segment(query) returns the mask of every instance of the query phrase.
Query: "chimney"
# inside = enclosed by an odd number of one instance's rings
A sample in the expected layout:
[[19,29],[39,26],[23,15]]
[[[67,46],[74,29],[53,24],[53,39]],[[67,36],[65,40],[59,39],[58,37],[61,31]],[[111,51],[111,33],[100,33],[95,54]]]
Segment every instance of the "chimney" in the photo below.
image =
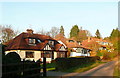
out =
[[28,32],[26,33],[33,34],[33,30],[31,29],[27,29],[26,31]]
[[92,37],[88,37],[88,42],[90,42],[91,38]]

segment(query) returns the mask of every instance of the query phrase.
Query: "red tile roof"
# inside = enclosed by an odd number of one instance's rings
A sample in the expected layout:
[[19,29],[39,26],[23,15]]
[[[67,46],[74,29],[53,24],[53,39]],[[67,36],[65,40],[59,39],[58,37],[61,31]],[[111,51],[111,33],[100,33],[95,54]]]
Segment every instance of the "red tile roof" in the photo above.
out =
[[108,42],[108,41],[101,39],[95,38],[91,37],[93,38],[87,38],[89,39],[85,40],[81,43],[83,47],[84,46],[87,47],[91,44],[97,44],[103,47],[107,47],[104,45],[102,45],[97,42],[97,41],[104,42]]
[[[54,50],[52,51],[59,49],[59,46],[60,48],[62,44],[59,43],[54,39],[49,36],[38,34],[33,34],[22,32],[24,33],[22,33],[14,38],[15,39],[11,40],[7,43],[5,44],[7,45],[6,50],[43,50],[46,45],[47,43],[48,45],[48,40],[52,40],[55,41],[55,47],[51,49]],[[41,40],[42,42],[41,43],[37,43],[34,45],[29,45],[28,40],[28,38],[32,38]]]
[[[70,39],[65,38],[62,34],[57,34],[59,35],[56,35],[55,39],[58,40],[62,41],[68,48],[81,48],[90,49],[90,48],[83,46],[79,45],[76,41],[74,37],[72,38],[68,38]],[[74,42],[69,42],[69,40],[74,40]]]

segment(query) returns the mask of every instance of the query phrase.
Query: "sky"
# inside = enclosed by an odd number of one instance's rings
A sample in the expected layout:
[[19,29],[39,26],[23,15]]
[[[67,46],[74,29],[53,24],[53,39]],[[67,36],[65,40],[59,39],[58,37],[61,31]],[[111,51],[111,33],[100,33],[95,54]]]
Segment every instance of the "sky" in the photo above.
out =
[[97,29],[99,29],[100,32],[102,37],[106,37],[109,36],[113,29],[117,28],[118,26],[118,2],[113,2],[115,1],[109,2],[89,2],[91,1],[87,2],[88,1],[84,2],[0,2],[0,24],[3,25],[11,25],[13,29],[18,30],[21,32],[25,32],[27,28],[28,29],[31,28],[36,32],[40,31],[42,29],[46,31],[49,31],[53,26],[60,28],[61,24],[64,27],[65,31],[65,35],[67,38],[73,25],[77,25],[76,24],[83,29],[90,31],[93,36],[94,36]]

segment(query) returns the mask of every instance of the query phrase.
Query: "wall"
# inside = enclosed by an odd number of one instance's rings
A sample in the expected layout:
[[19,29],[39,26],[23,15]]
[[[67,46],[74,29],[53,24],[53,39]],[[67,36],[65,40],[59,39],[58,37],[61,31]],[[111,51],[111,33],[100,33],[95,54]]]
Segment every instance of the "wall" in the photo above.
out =
[[[24,58],[25,60],[29,60],[33,61],[31,60],[38,61],[36,60],[40,59],[41,55],[41,51],[28,50],[9,50],[11,51],[6,51],[5,54],[7,54],[11,52],[16,52],[18,55],[19,53],[19,55],[21,59],[21,62]],[[34,52],[34,58],[26,58],[26,51]]]

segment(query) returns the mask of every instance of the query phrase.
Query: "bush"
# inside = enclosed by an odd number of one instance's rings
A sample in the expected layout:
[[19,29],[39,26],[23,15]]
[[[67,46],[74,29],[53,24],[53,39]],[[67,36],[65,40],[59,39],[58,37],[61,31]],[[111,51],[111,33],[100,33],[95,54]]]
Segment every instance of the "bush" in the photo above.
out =
[[116,55],[116,53],[114,52],[109,52],[105,50],[103,52],[103,59],[105,60],[109,60],[113,59]]
[[84,57],[80,58],[73,57],[71,58],[57,58],[56,61],[56,70],[61,71],[63,71],[69,69],[69,68],[77,66],[91,63],[94,63],[101,58],[97,57],[86,57],[82,58]]
[[[1,62],[5,65],[12,64],[14,63],[19,64],[21,62],[21,58],[20,57],[17,53],[13,52],[9,53],[5,56],[4,57],[2,60],[4,60]],[[2,71],[4,73],[15,71],[22,69],[20,67],[20,66],[11,65],[9,66],[3,66]],[[1,76],[4,78],[10,78],[19,77],[20,76],[20,72],[16,73],[14,73],[6,75]]]

